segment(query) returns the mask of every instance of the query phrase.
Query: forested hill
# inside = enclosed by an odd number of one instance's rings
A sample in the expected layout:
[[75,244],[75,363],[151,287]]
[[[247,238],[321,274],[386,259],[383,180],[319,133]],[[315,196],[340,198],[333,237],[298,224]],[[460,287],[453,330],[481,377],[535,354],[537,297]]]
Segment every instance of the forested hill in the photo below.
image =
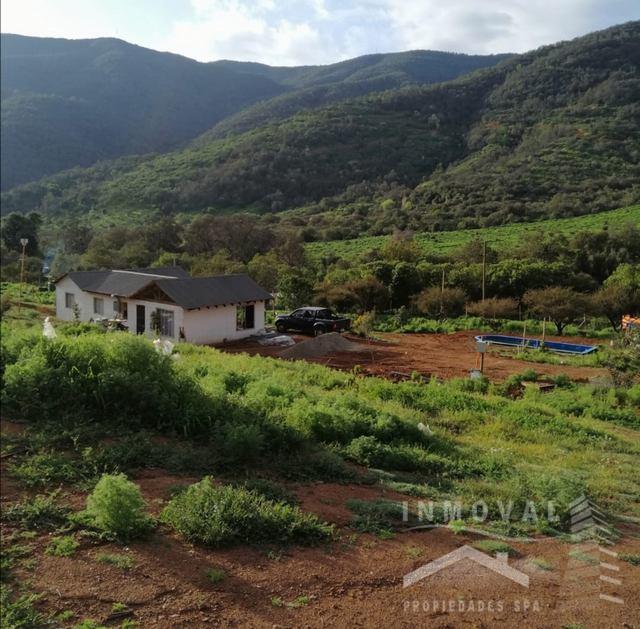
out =
[[211,209],[218,212],[247,207],[269,212],[304,206],[304,210],[286,214],[286,220],[316,230],[310,237],[344,238],[362,233],[383,233],[396,227],[420,229],[471,227],[543,217],[586,213],[636,202],[640,196],[640,22],[632,22],[567,42],[545,47],[453,81],[432,86],[397,89],[298,114],[239,135],[203,142],[164,156],[103,163],[91,169],[73,171],[11,191],[4,196],[3,210],[85,211],[90,208],[155,208],[167,212]]
[[115,39],[75,40],[45,39],[2,34],[2,183],[4,188],[73,166],[93,164],[96,160],[125,154],[167,150],[196,136],[224,117],[257,100],[279,94],[284,88],[269,78],[250,76],[219,66],[199,63],[177,55],[156,52]]
[[[310,104],[307,96],[296,92],[313,86],[330,84],[317,105],[408,83],[428,83],[453,78],[480,67],[496,64],[503,56],[473,56],[421,51],[391,55],[372,55],[327,66],[280,68],[251,63],[228,62],[200,63],[177,55],[157,52],[114,39],[72,40],[40,38],[3,34],[1,38],[2,72],[2,188],[6,189],[74,166],[88,166],[99,160],[127,155],[171,150],[194,138],[220,121],[259,101],[265,101],[284,92],[292,92],[293,98],[288,103],[287,116]],[[343,91],[338,84],[342,81],[349,84]],[[249,128],[252,123],[245,120],[243,128]]]
[[410,85],[429,84],[447,81],[477,69],[493,66],[514,55],[469,55],[417,50],[404,53],[378,54],[368,55],[326,66],[314,66],[295,68],[275,68],[258,64],[244,64],[236,62],[217,62],[238,71],[254,72],[296,89],[273,98],[259,102],[222,121],[202,136],[201,141],[205,142],[234,133],[243,132],[271,122],[284,119],[304,109],[316,108],[350,98]]

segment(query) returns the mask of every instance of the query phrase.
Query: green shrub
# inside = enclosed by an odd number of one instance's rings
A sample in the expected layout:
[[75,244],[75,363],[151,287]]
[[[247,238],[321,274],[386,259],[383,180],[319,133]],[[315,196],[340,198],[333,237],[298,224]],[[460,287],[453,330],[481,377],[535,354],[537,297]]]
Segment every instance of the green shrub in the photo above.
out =
[[61,536],[59,537],[53,537],[46,549],[46,554],[54,556],[67,557],[72,556],[80,545],[73,536]]
[[518,555],[515,549],[508,544],[502,541],[489,539],[474,542],[472,546],[477,549],[491,554],[498,553],[506,553],[510,556]]
[[276,462],[276,468],[279,474],[285,478],[298,481],[321,480],[329,482],[338,482],[342,483],[354,481],[357,477],[356,471],[346,465],[343,459],[332,450],[308,448],[299,452],[284,456]]
[[70,483],[79,479],[79,472],[77,468],[67,456],[61,454],[50,452],[46,453],[41,453],[28,457],[19,463],[10,467],[10,473],[25,485],[29,487],[40,485],[47,485],[53,483]]
[[342,450],[346,457],[362,465],[386,469],[402,471],[419,471],[431,474],[439,474],[451,467],[450,462],[439,454],[432,453],[420,447],[402,444],[392,445],[380,443],[374,436],[363,436],[352,440],[348,446]]
[[190,540],[213,546],[222,546],[236,543],[283,542],[312,543],[332,537],[332,527],[321,522],[316,516],[304,513],[297,508],[280,502],[273,502],[254,491],[228,486],[214,486],[210,478],[206,477],[174,497],[164,509],[160,518]]
[[153,525],[151,518],[145,514],[146,505],[137,485],[128,480],[124,474],[117,475],[103,475],[92,492],[87,499],[87,507],[82,519],[99,530],[112,535],[124,541],[143,536],[149,532]]
[[640,554],[621,553],[619,556],[620,559],[629,563],[634,566],[640,566]]
[[3,627],[14,629],[29,629],[43,626],[46,621],[45,617],[35,609],[34,605],[40,597],[33,594],[24,594],[16,595],[8,585],[4,584],[0,584],[0,617]]
[[134,561],[132,557],[127,555],[106,553],[98,553],[96,556],[96,562],[112,565],[123,570],[130,570],[134,565]]
[[257,493],[274,502],[280,502],[292,505],[296,504],[297,500],[294,494],[280,484],[265,479],[255,478],[244,482],[242,486],[246,489]]
[[18,523],[23,527],[29,529],[55,529],[67,523],[68,517],[69,509],[58,504],[57,502],[58,492],[54,492],[48,495],[38,495],[32,498],[28,498],[12,505],[2,511],[2,519],[9,522]]
[[227,577],[226,573],[223,569],[219,568],[209,568],[206,573],[207,578],[211,583],[215,584],[223,582]]
[[374,501],[367,501],[355,499],[347,500],[347,507],[352,510],[355,514],[351,521],[351,527],[360,532],[364,532],[378,534],[390,533],[394,526],[402,523],[403,511],[403,507],[401,503],[381,499]]
[[177,430],[186,434],[196,433],[210,424],[206,398],[194,381],[176,370],[171,358],[157,353],[150,342],[130,334],[123,333],[110,335],[86,335],[73,338],[59,337],[53,341],[42,339],[31,348],[28,355],[22,354],[19,361],[7,366],[4,373],[3,410],[8,414],[35,422],[44,420],[82,422],[90,420],[124,424],[128,428],[145,426],[161,430]]

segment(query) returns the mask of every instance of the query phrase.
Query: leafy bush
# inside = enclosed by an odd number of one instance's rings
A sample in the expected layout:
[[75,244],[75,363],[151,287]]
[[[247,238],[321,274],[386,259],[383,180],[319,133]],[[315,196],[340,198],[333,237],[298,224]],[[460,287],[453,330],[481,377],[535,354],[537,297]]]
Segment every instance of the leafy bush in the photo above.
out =
[[481,550],[487,553],[506,553],[512,556],[518,555],[515,549],[506,543],[502,541],[490,539],[477,541],[472,544],[476,549]]
[[29,629],[42,626],[46,621],[43,615],[37,611],[34,605],[40,597],[33,594],[24,594],[16,595],[10,587],[5,584],[0,584],[0,615],[3,627],[14,629]]
[[206,573],[207,578],[211,583],[215,584],[223,582],[227,577],[226,573],[223,569],[219,568],[209,568]]
[[255,492],[274,502],[279,502],[294,505],[298,502],[295,495],[280,484],[264,479],[256,478],[244,482],[243,487],[248,490]]
[[72,556],[80,545],[73,536],[61,536],[59,537],[53,537],[46,549],[46,554],[54,556],[67,557]]
[[447,288],[430,287],[421,292],[418,296],[416,302],[417,307],[420,312],[429,316],[437,318],[457,317],[463,314],[465,304],[467,297],[464,291],[459,288]]
[[130,428],[134,426],[147,426],[162,430],[175,429],[187,434],[196,432],[209,424],[206,399],[193,380],[176,371],[170,357],[158,354],[147,340],[128,334],[89,335],[72,338],[60,337],[54,340],[41,340],[31,348],[28,356],[23,355],[20,361],[7,366],[4,374],[3,407],[7,413],[32,421],[53,420],[59,422],[65,418],[75,421],[93,420],[123,423]]
[[2,514],[2,518],[9,522],[19,523],[23,527],[29,529],[55,529],[67,523],[69,510],[68,508],[61,506],[57,503],[58,491],[47,495],[38,495],[32,498],[28,498],[20,502],[14,504],[3,510]]
[[297,508],[280,502],[273,502],[254,491],[228,486],[214,486],[210,477],[205,478],[174,497],[164,509],[161,518],[189,540],[213,546],[223,546],[237,543],[280,542],[312,543],[330,538],[332,534],[332,527],[321,522],[316,516],[304,513]]
[[98,553],[96,556],[96,562],[112,565],[123,570],[130,570],[134,565],[134,561],[132,557],[120,554],[102,553]]
[[403,514],[403,507],[400,503],[381,499],[374,501],[367,501],[355,499],[347,500],[347,507],[352,510],[355,514],[351,522],[352,527],[361,532],[365,532],[377,534],[390,532],[394,526],[399,524],[402,520]]
[[93,491],[88,497],[86,510],[82,515],[82,519],[99,530],[112,535],[124,541],[143,536],[149,532],[152,527],[152,521],[145,513],[146,505],[142,497],[138,486],[128,480],[124,474],[110,475],[105,474],[99,481]]
[[429,452],[420,447],[401,444],[396,445],[382,444],[375,437],[363,436],[352,440],[348,446],[343,449],[345,456],[360,464],[380,468],[403,471],[419,471],[432,474],[442,473],[450,467],[449,461],[438,454]]
[[18,464],[10,467],[10,472],[27,487],[31,487],[39,485],[46,485],[52,483],[66,483],[73,482],[78,479],[79,473],[77,468],[67,456],[56,453],[49,452],[45,453],[39,453],[27,458]]

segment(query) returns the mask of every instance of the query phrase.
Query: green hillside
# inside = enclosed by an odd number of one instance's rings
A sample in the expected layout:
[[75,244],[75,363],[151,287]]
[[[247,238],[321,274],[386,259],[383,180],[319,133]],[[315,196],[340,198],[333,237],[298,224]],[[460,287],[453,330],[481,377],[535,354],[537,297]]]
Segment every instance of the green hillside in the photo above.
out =
[[162,212],[249,209],[268,213],[305,205],[305,210],[283,219],[297,225],[309,225],[314,239],[331,239],[390,232],[395,228],[421,230],[468,228],[587,213],[632,204],[640,199],[640,137],[638,127],[640,84],[640,22],[632,22],[568,42],[546,47],[451,82],[388,91],[296,115],[237,136],[206,142],[160,157],[102,163],[91,169],[73,171],[16,189],[3,196],[3,209],[85,212],[89,209],[158,209]]
[[[562,219],[553,219],[529,223],[519,223],[497,227],[428,233],[417,233],[415,239],[425,254],[449,254],[476,239],[486,240],[492,247],[498,250],[510,248],[529,237],[543,240],[545,235],[562,235],[570,237],[581,231],[596,231],[603,228],[631,224],[640,227],[640,205],[578,217]],[[306,247],[307,251],[313,259],[333,256],[351,260],[368,251],[381,248],[389,238],[388,236],[364,237],[355,239],[310,243]]]
[[[157,52],[114,39],[74,40],[37,38],[3,34],[1,39],[2,53],[2,189],[76,166],[88,166],[99,160],[125,155],[168,151],[193,139],[223,119],[239,112],[249,105],[294,90],[285,112],[277,103],[272,109],[265,105],[270,117],[287,116],[310,104],[307,96],[295,94],[298,89],[333,82],[315,106],[411,82],[428,83],[453,78],[477,68],[497,63],[504,55],[472,56],[422,51],[389,55],[372,55],[327,66],[280,68],[237,62],[200,63],[177,55]],[[244,129],[256,124],[252,114],[240,120]],[[348,82],[342,90],[336,82]]]
[[284,88],[268,78],[250,76],[221,67],[199,63],[181,56],[153,51],[115,39],[77,40],[49,39],[3,34],[1,39],[2,51],[2,189],[73,166],[92,164],[97,160],[129,153],[142,153],[170,149],[202,132],[222,118],[253,102],[282,92]]
[[202,136],[198,142],[204,142],[233,133],[240,133],[277,120],[282,120],[304,109],[316,108],[350,98],[409,85],[438,83],[453,79],[474,70],[492,66],[513,55],[469,55],[417,50],[404,53],[378,54],[369,55],[326,66],[314,66],[295,68],[273,68],[259,64],[244,64],[237,62],[218,62],[237,71],[254,72],[298,89],[255,104],[222,121]]

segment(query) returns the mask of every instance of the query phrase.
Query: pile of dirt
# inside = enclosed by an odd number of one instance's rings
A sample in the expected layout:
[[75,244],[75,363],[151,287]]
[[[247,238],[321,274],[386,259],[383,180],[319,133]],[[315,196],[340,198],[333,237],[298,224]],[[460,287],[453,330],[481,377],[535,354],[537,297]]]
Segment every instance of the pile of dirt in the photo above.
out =
[[356,343],[351,342],[336,332],[325,334],[306,340],[279,353],[279,357],[290,359],[304,359],[317,358],[329,354],[339,352],[360,352],[365,350],[366,348]]

